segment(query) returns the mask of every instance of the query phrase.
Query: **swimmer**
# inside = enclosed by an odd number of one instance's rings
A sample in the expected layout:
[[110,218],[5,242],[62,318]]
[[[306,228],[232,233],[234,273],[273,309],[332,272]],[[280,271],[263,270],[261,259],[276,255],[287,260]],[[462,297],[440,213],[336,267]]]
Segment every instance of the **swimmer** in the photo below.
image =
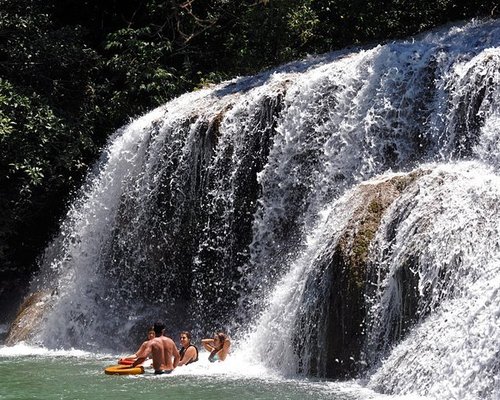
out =
[[192,337],[191,333],[187,331],[183,331],[180,335],[181,348],[179,349],[180,357],[179,366],[183,365],[187,365],[194,362],[198,361],[198,348],[190,342]]
[[220,361],[224,361],[228,355],[231,343],[229,338],[224,332],[218,332],[214,334],[213,338],[202,339],[202,343],[205,349],[210,352],[209,359],[210,362]]
[[[138,358],[138,354],[142,354],[146,348],[149,341],[155,338],[155,334],[154,327],[150,326],[147,331],[147,339],[143,342],[139,348],[135,353],[120,359],[119,363],[124,364],[132,364]],[[150,357],[150,355],[149,354],[146,358]]]
[[165,336],[164,337],[165,324],[158,322],[154,324],[155,338],[147,342],[146,348],[141,353],[137,354],[139,358],[131,365],[136,366],[143,362],[151,352],[153,361],[153,367],[155,371],[155,374],[160,374],[171,373],[178,365],[180,358],[179,352],[173,340]]

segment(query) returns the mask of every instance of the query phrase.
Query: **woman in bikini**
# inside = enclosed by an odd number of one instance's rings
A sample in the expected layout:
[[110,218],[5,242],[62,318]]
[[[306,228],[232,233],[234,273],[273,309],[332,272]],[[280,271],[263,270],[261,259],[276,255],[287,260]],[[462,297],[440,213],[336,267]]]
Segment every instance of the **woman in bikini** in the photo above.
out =
[[222,332],[218,332],[214,334],[213,338],[202,339],[202,343],[205,349],[210,352],[209,359],[210,362],[220,361],[224,361],[229,353],[230,345],[230,340],[227,335]]

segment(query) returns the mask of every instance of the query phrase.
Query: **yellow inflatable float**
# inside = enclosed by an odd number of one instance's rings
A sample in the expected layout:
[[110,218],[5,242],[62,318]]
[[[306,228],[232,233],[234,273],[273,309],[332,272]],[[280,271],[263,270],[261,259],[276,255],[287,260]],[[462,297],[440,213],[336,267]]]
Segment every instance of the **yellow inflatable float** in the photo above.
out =
[[120,365],[115,365],[109,366],[104,369],[105,374],[112,375],[132,375],[143,374],[144,372],[144,367],[140,366],[137,366],[133,367],[130,365],[122,365],[118,364]]

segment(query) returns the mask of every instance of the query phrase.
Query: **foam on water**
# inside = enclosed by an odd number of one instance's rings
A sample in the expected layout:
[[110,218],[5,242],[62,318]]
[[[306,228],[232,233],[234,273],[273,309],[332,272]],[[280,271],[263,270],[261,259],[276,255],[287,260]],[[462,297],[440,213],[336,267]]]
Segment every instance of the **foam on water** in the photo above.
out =
[[13,346],[0,346],[0,358],[33,356],[56,357],[86,358],[107,357],[107,355],[103,354],[101,355],[76,349],[62,350],[47,349],[49,348],[34,346],[21,342]]

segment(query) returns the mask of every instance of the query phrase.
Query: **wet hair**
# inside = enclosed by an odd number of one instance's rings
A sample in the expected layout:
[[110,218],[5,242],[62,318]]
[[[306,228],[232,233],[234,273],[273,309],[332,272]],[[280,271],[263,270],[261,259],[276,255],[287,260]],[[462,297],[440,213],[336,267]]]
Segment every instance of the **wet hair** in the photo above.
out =
[[156,336],[161,336],[164,330],[165,330],[165,326],[162,322],[158,321],[157,323],[156,321],[153,327]]
[[221,344],[222,345],[223,345],[227,337],[225,333],[221,331],[219,331],[215,333],[214,336],[217,336]]
[[192,337],[191,333],[188,331],[183,331],[179,334],[181,335],[185,335],[188,339],[190,341],[191,341]]

